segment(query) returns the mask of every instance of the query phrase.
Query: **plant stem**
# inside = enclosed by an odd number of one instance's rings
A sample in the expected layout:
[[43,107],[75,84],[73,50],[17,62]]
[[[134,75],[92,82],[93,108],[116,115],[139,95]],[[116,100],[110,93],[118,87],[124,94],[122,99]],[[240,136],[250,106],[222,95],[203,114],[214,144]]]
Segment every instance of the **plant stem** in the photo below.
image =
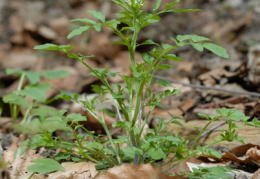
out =
[[200,138],[200,137],[211,123],[216,120],[220,118],[221,117],[216,117],[218,118],[214,118],[209,121],[207,125],[206,124],[202,130],[201,130],[199,134],[196,138],[194,142],[190,148],[190,150],[193,150],[195,146]]
[[[16,105],[10,104],[11,113],[11,117],[13,120],[13,122],[16,122],[17,117],[19,112],[18,110],[18,106]],[[23,83],[25,78],[25,74],[23,72],[20,78],[19,85],[18,83],[17,91],[20,91],[22,88]]]

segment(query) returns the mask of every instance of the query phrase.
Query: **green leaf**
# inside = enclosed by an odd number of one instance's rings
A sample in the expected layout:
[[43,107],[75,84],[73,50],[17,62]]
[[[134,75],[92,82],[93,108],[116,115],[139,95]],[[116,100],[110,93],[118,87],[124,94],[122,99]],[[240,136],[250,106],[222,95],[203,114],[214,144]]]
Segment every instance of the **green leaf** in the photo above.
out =
[[111,93],[113,94],[111,94],[114,99],[123,99],[123,95],[121,94]]
[[102,143],[87,141],[84,142],[85,146],[86,146],[90,148],[95,149],[101,150],[101,149],[105,147],[101,144]]
[[166,50],[173,47],[172,45],[166,44],[163,43],[162,46],[164,50]]
[[181,47],[185,45],[183,42],[179,42],[175,39],[172,37],[169,38],[179,47]]
[[160,148],[150,148],[147,153],[152,159],[157,160],[163,159],[167,157],[167,156],[164,151]]
[[104,15],[100,12],[98,12],[94,10],[87,10],[89,11],[85,11],[87,12],[91,14],[91,15],[97,19],[98,19],[102,22],[105,23],[105,15]]
[[198,115],[206,119],[210,119],[209,118],[206,114],[202,113],[198,113]]
[[194,42],[205,41],[212,41],[210,39],[202,36],[194,35],[177,35],[176,39],[180,41],[180,42],[184,42],[182,41],[190,39]]
[[132,27],[123,27],[120,31],[129,30],[134,31],[136,30]]
[[75,36],[80,35],[84,32],[92,28],[91,26],[82,26],[78,28],[73,30],[73,31],[68,34],[67,38],[70,39]]
[[133,159],[135,155],[140,155],[138,156],[142,155],[142,150],[133,146],[131,147],[123,148],[122,151],[124,152],[124,156],[127,157],[129,157]]
[[55,156],[55,160],[62,160],[67,159],[72,155],[68,152],[60,152]]
[[203,45],[199,43],[195,43],[191,40],[190,39],[190,44],[197,50],[201,52],[203,51]]
[[37,86],[26,86],[26,88],[20,91],[18,91],[18,95],[19,94],[31,97],[31,98],[41,102],[45,102],[46,100],[46,90],[41,88],[41,86],[39,85],[35,85]]
[[235,109],[231,110],[231,111],[227,117],[232,120],[237,121],[242,121],[240,120],[245,121],[250,118],[243,113],[243,112],[236,109]]
[[63,167],[56,161],[52,159],[35,159],[37,160],[32,160],[33,164],[34,162],[35,164],[28,167],[27,168],[28,171],[30,172],[34,172],[44,174],[56,171],[63,171],[63,172],[65,171]]
[[96,22],[90,19],[86,18],[83,18],[79,19],[74,19],[69,22],[77,22],[88,23],[94,25],[92,24],[96,24]]
[[150,54],[144,53],[142,55],[142,59],[147,63],[149,64],[155,59],[149,55]]
[[101,30],[101,24],[99,23],[97,23],[93,25],[94,29],[98,32],[102,31]]
[[74,114],[70,114],[65,118],[68,120],[75,122],[83,121],[87,121],[87,118],[84,116],[79,115],[81,114],[72,113]]
[[120,24],[120,21],[116,20],[117,19],[113,19],[109,21],[106,21],[106,26],[111,26],[115,29],[117,29],[117,25]]
[[246,125],[252,126],[260,128],[260,122],[256,117],[250,122],[246,122]]
[[[18,124],[16,125],[15,123],[14,127],[16,130],[22,133],[29,134],[33,134],[44,133],[48,132],[51,133],[57,130],[61,130],[66,131],[70,129],[67,126],[67,125],[66,121],[61,121],[60,118],[56,117],[53,118],[53,120],[48,120],[41,122],[40,120],[36,119],[34,119],[27,123],[22,125]],[[54,120],[57,119],[59,120]]]
[[152,106],[157,106],[163,108],[164,106],[158,102],[154,102],[153,100],[153,102],[146,104]]
[[74,47],[67,45],[61,45],[61,46],[53,44],[47,43],[43,45],[41,45],[35,46],[34,49],[37,50],[47,50],[62,51],[66,51],[74,48]]
[[160,69],[167,70],[173,68],[174,66],[166,64],[160,64],[154,69]]
[[175,56],[177,55],[172,54],[168,54],[165,56],[163,57],[167,60],[176,61],[183,61],[183,59],[180,59],[182,58]]
[[3,97],[3,101],[6,103],[14,104],[20,106],[24,108],[28,108],[30,104],[29,103],[25,98],[14,93],[11,93]]
[[184,128],[183,124],[176,120],[175,120],[170,123],[172,123],[180,126]]
[[34,114],[36,116],[40,116],[42,118],[46,118],[48,116],[61,116],[67,111],[59,111],[56,109],[55,108],[43,105],[42,105],[37,108],[32,110],[32,114]]
[[49,79],[62,78],[68,76],[70,73],[66,70],[47,70],[49,71],[45,71],[41,73],[41,75],[48,78]]
[[147,41],[143,42],[137,46],[146,45],[155,45],[159,46],[159,44],[154,42],[151,40],[145,40]]
[[162,0],[157,0],[153,7],[153,12],[154,12],[160,7],[161,3]]
[[224,48],[220,46],[210,43],[204,43],[203,46],[205,48],[217,55],[224,58],[229,58],[229,56]]
[[209,150],[208,153],[213,156],[219,159],[221,159],[222,155],[217,151],[213,150]]
[[158,83],[164,86],[171,87],[173,87],[172,84],[171,84],[167,81],[163,79],[159,79],[156,83]]
[[30,81],[31,84],[35,84],[39,82],[40,80],[40,74],[36,72],[28,71],[19,70],[13,69],[8,69],[10,68],[6,69],[6,74],[9,75],[13,74],[17,74],[21,75],[24,74],[26,78]]
[[164,9],[166,11],[174,6],[181,1],[179,0],[177,0],[171,3],[166,5]]

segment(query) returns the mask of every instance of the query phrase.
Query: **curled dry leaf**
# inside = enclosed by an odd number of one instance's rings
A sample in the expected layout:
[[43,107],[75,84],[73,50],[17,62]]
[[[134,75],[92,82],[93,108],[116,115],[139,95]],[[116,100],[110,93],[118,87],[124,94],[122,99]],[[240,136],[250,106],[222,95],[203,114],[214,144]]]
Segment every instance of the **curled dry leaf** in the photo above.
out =
[[259,179],[260,177],[260,169],[259,169],[253,174],[252,179]]
[[257,149],[256,145],[255,147],[249,149],[246,154],[247,155],[252,159],[258,162],[260,162],[260,150],[258,149]]
[[174,177],[171,177],[163,173],[161,168],[156,167],[151,164],[142,164],[138,165],[124,164],[125,165],[118,166],[111,168],[106,172],[100,174],[95,178],[98,179],[132,179],[136,178],[145,179],[174,179]]

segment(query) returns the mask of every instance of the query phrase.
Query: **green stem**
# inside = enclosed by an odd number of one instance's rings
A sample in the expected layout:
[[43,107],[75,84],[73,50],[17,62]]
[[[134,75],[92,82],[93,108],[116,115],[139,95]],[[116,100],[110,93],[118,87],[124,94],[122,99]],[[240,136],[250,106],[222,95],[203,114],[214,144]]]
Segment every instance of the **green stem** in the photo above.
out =
[[194,142],[190,148],[190,150],[193,150],[195,146],[200,138],[200,137],[211,123],[220,118],[218,117],[219,118],[214,118],[209,121],[207,125],[205,125],[203,129],[200,131],[199,136],[198,134]]
[[[112,88],[110,86],[106,79],[105,79],[102,77],[94,70],[88,65],[83,61],[79,59],[76,58],[76,60],[80,61],[80,62],[93,72],[101,81],[106,87],[107,87],[111,94],[114,93]],[[120,107],[120,109],[121,109],[126,121],[129,121],[129,117],[123,102],[122,99],[118,98],[116,98],[117,101]]]
[[26,121],[30,113],[33,106],[32,104],[31,106],[29,106],[25,113],[25,114],[22,121],[21,120],[21,125],[25,124]]
[[108,137],[112,147],[117,158],[118,164],[119,164],[123,163],[121,161],[121,157],[120,159],[119,153],[117,149],[114,144],[111,134],[105,122],[104,115],[103,117],[103,113],[101,110],[101,113],[102,123],[101,123]]
[[[76,130],[73,130],[73,134],[76,140],[78,145],[79,145],[79,150],[84,149],[85,149],[93,153],[95,153],[99,155],[102,155],[103,157],[103,153],[102,152],[98,152],[98,150],[96,150],[83,146],[81,141],[79,140],[75,131]],[[95,163],[100,163],[100,162],[93,158],[88,155],[85,155],[87,154],[83,151],[79,151],[80,153],[78,154],[82,155],[87,159]],[[117,165],[109,160],[106,160],[107,162],[111,164],[111,166]]]
[[36,172],[34,172],[27,178],[30,179],[31,179]]
[[[18,110],[19,110],[17,105],[12,105],[12,103],[10,107],[11,111],[11,116],[14,122],[16,122],[17,117],[19,112]],[[20,78],[19,85],[18,83],[17,91],[20,91],[22,88],[23,83],[25,78],[25,74],[23,72]]]

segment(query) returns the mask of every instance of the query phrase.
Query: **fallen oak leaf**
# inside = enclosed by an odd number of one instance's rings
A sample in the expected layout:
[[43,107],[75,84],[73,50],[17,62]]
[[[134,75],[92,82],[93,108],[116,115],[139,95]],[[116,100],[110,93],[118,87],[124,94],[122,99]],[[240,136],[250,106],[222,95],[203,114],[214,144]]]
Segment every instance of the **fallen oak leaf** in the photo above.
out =
[[164,173],[163,172],[161,168],[153,166],[152,164],[142,164],[138,165],[124,164],[125,165],[117,166],[116,166],[107,170],[107,172],[102,173],[97,176],[96,179],[132,179],[136,178],[149,179],[176,179],[176,177],[172,176],[172,177],[167,175]]

